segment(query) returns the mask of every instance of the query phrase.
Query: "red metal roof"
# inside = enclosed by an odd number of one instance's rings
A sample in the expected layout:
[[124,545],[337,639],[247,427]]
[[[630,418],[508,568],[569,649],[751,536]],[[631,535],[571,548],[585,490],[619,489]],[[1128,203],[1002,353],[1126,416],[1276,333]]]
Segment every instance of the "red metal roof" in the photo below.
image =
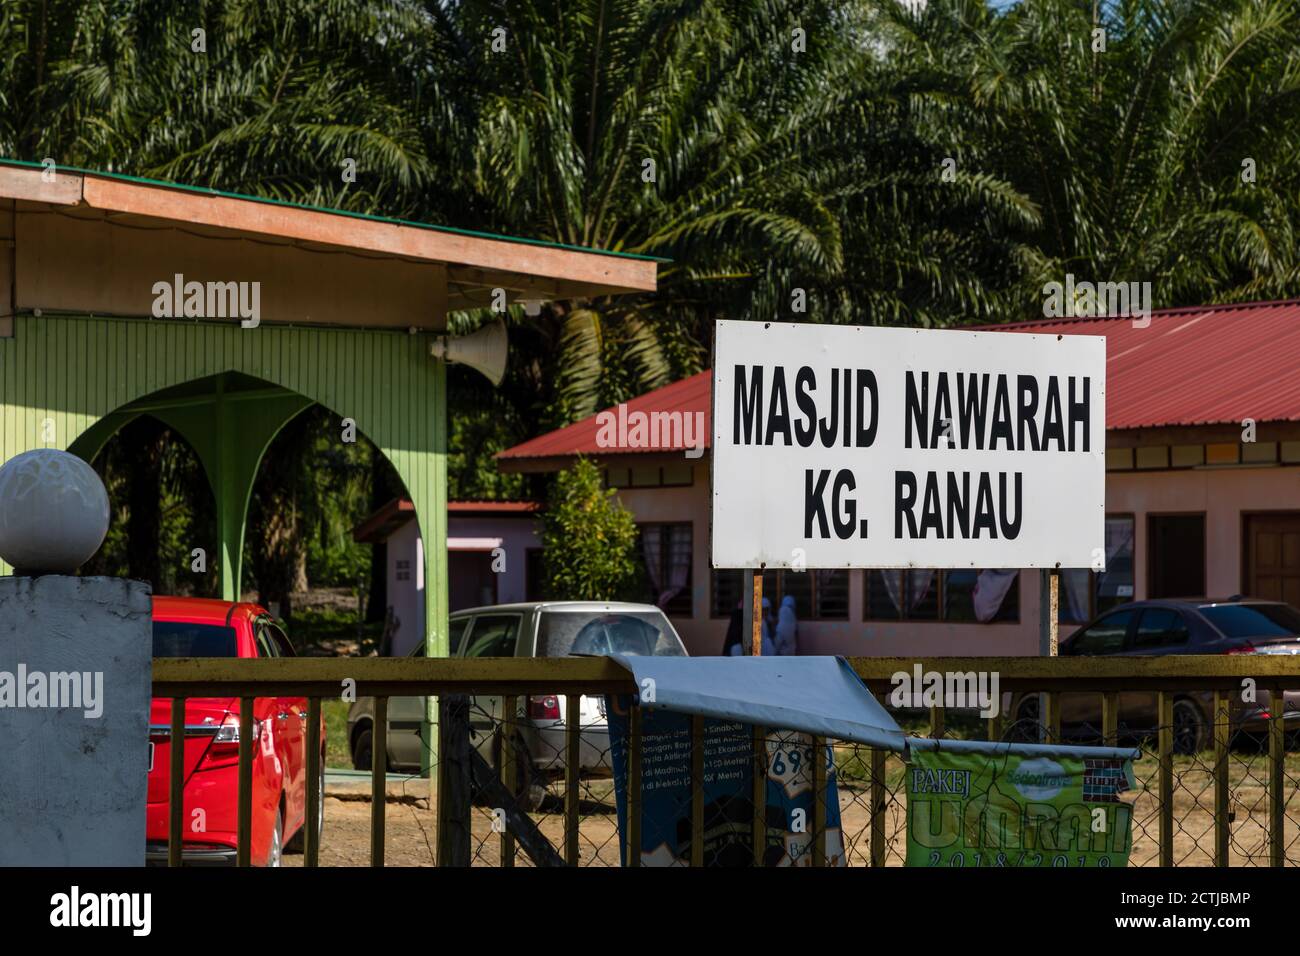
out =
[[541,506],[539,502],[522,500],[516,501],[500,500],[502,501],[452,501],[447,503],[447,511],[451,514],[482,515],[500,515],[531,514],[539,511]]
[[[386,540],[401,526],[415,517],[415,507],[409,498],[399,497],[391,500],[356,526],[352,532],[354,540],[361,543],[372,543]],[[527,516],[539,511],[540,503],[531,501],[452,501],[447,503],[446,509],[449,514],[470,517],[493,516]]]
[[[669,432],[666,436],[658,429],[652,431],[653,442],[641,447],[606,447],[597,442],[602,423],[601,416],[608,413],[618,417],[620,409],[616,406],[566,427],[547,433],[498,453],[497,459],[529,459],[580,455],[651,453],[685,450],[684,429]],[[635,413],[704,413],[702,435],[704,447],[708,447],[710,434],[711,371],[705,371],[642,395],[625,403],[623,414],[625,418]],[[691,436],[697,434],[692,427]]]
[[1191,307],[1152,312],[1150,326],[1139,328],[1130,317],[1053,319],[990,327],[1016,332],[1104,335],[1107,340],[1107,372],[1106,395],[1107,429],[1114,430],[1170,426],[1234,423],[1250,418],[1258,422],[1300,420],[1300,300]]
[[384,541],[398,528],[409,520],[415,517],[414,504],[410,499],[400,497],[392,499],[357,525],[352,532],[354,541],[361,543],[371,543]]
[[[1202,306],[1152,311],[1148,327],[1136,327],[1132,317],[1052,319],[979,327],[1010,332],[1100,335],[1107,337],[1106,427],[1111,430],[1209,424],[1300,420],[1300,300]],[[681,446],[611,449],[597,445],[599,414],[505,450],[496,457],[507,460],[679,450]],[[710,370],[642,395],[626,404],[626,411],[704,413],[704,447],[711,437]]]

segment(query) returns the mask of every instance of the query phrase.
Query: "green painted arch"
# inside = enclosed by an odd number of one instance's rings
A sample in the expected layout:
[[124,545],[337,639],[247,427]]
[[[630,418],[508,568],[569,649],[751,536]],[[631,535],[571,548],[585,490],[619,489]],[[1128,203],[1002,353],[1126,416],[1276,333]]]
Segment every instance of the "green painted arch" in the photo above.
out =
[[207,547],[220,574],[220,597],[236,601],[242,593],[243,546],[252,491],[265,453],[283,427],[315,404],[310,398],[280,387],[249,389],[248,384],[257,386],[269,384],[246,376],[224,374],[192,381],[181,396],[168,389],[142,397],[104,417],[74,440],[68,450],[90,462],[114,432],[141,414],[154,417],[186,441],[200,462],[214,498],[218,539],[214,542],[196,542]]
[[88,463],[92,463],[110,439],[114,435],[142,413],[121,410],[109,414],[82,432],[69,445],[67,450],[79,456]]
[[[199,323],[74,316],[17,316],[13,338],[0,338],[0,461],[39,446],[68,449],[84,434],[88,439],[77,447],[101,447],[111,425],[100,421],[148,395],[182,384],[231,372],[257,378],[321,404],[343,418],[349,418],[390,459],[411,496],[425,547],[425,641],[432,655],[447,654],[446,471],[446,364],[429,356],[427,337],[399,332],[262,325],[245,331],[236,323]],[[251,418],[234,422],[253,431]]]

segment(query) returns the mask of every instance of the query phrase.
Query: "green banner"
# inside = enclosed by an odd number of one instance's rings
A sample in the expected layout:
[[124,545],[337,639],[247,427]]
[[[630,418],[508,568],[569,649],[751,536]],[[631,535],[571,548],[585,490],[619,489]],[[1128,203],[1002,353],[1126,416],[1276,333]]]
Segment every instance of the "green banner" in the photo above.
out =
[[1119,795],[1135,787],[1130,760],[1109,757],[1097,758],[914,751],[906,772],[908,841],[907,866],[1004,867],[1125,867],[1131,847],[1132,806]]

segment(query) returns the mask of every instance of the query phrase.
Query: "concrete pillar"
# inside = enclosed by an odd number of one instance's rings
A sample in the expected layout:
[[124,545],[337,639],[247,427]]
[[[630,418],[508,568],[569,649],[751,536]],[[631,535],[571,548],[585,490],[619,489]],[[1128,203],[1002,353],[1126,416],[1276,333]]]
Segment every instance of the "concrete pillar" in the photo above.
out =
[[151,594],[147,583],[110,577],[77,577],[51,574],[37,577],[0,577],[0,742],[5,764],[0,769],[0,866],[140,866],[144,865],[152,649]]

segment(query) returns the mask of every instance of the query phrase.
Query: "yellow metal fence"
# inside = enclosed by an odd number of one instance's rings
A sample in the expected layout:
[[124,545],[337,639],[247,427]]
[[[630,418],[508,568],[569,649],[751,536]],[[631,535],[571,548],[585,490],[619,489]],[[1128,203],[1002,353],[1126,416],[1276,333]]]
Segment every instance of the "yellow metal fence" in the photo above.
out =
[[[851,659],[857,674],[884,701],[898,672],[995,673],[1004,697],[1036,705],[984,720],[942,708],[896,714],[907,729],[927,736],[1057,741],[1068,737],[1087,743],[1138,745],[1131,865],[1285,865],[1300,862],[1300,825],[1291,810],[1300,780],[1300,753],[1291,744],[1284,691],[1300,688],[1300,657],[1256,655],[1202,657],[1188,655],[1151,658],[1013,658]],[[322,702],[350,695],[374,698],[373,754],[385,754],[389,697],[438,696],[440,720],[486,695],[502,700],[490,733],[495,739],[490,778],[440,725],[425,742],[435,771],[431,781],[419,781],[436,809],[435,862],[439,865],[619,865],[613,786],[607,774],[586,773],[582,747],[592,746],[578,720],[566,721],[540,806],[520,798],[514,739],[528,697],[555,696],[567,700],[566,714],[578,714],[581,697],[634,692],[629,672],[607,659],[438,659],[338,658],[283,660],[156,659],[153,695],[172,699],[171,740],[183,735],[186,698],[240,698],[238,865],[250,865],[254,698],[307,697],[305,866],[319,865],[322,834],[317,827],[321,773],[320,718]],[[844,742],[813,739],[813,754],[828,746],[837,778],[844,863],[879,866],[902,864],[906,847],[906,801],[902,763],[897,755]],[[642,748],[656,743],[642,732],[638,707],[630,713],[628,801],[629,845],[639,846]],[[387,778],[382,760],[371,769],[369,863],[385,863]],[[761,855],[768,753],[766,728],[754,728],[753,854]],[[704,833],[704,721],[691,722],[692,833]],[[182,761],[171,762],[168,862],[180,866],[185,812]],[[823,865],[827,808],[821,798],[827,763],[812,760],[814,807],[809,864]],[[1157,719],[1148,732],[1122,737],[1122,711],[1135,694],[1150,696]],[[1263,690],[1274,703],[1263,722],[1240,723],[1240,699]],[[1062,704],[1086,700],[1098,719],[1062,726]],[[1186,736],[1189,701],[1204,722],[1203,735]],[[691,841],[691,865],[709,863],[702,838]]]

